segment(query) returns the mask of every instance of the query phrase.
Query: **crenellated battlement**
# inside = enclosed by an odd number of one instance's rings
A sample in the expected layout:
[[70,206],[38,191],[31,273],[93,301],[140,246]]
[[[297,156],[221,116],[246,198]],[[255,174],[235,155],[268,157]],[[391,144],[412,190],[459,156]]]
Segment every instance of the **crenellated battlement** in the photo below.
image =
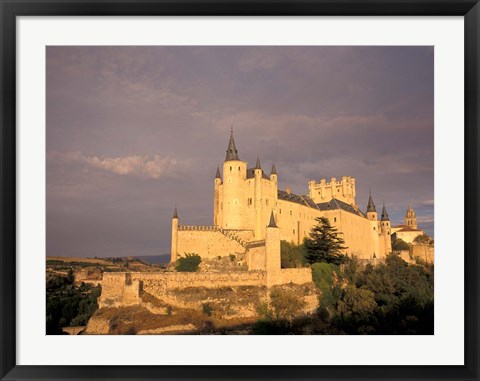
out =
[[200,231],[221,231],[221,228],[211,225],[179,225],[178,228],[179,231],[187,231],[191,230]]
[[355,197],[356,193],[355,186],[355,178],[348,176],[343,176],[340,181],[333,177],[328,182],[324,177],[318,182],[313,180],[308,183],[310,198],[316,203],[328,202],[333,198],[335,198],[345,202],[355,207]]

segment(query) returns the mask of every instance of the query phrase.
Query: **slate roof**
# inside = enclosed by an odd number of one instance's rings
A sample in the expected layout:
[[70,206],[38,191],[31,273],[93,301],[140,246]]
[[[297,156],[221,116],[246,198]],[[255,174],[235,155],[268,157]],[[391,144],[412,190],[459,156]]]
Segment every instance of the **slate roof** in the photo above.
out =
[[[254,178],[254,174],[255,168],[248,168],[247,171],[247,179]],[[264,173],[266,172],[262,172],[262,178],[269,180],[271,179]]]
[[268,227],[275,227],[275,228],[277,227],[275,221],[274,217],[273,210],[272,210],[270,218],[270,221]]
[[356,209],[351,205],[340,200],[334,198],[328,202],[320,203],[317,204],[318,209],[322,211],[333,210],[340,209],[357,215],[362,217],[366,217],[365,216],[361,211]]
[[235,160],[239,160],[238,152],[235,145],[233,134],[233,130],[231,130],[231,132],[228,147],[226,151],[226,157],[225,161]]
[[275,164],[273,163],[272,165],[271,174],[277,174]]
[[374,205],[373,199],[370,193],[367,207],[367,212],[376,212],[375,203]]
[[293,202],[310,207],[318,210],[317,206],[309,196],[304,195],[302,196],[287,192],[282,190],[278,190],[278,199]]
[[389,221],[389,217],[386,209],[385,204],[383,204],[383,208],[381,216],[381,221]]

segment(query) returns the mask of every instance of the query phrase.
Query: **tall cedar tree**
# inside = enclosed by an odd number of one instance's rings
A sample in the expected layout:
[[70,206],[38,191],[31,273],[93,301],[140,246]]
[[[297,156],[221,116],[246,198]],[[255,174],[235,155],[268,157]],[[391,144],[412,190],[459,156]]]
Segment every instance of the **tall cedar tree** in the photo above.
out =
[[319,223],[313,227],[310,234],[311,238],[305,238],[304,243],[307,252],[305,256],[309,263],[311,264],[320,262],[331,263],[338,265],[342,263],[345,257],[342,253],[342,250],[347,249],[342,245],[346,242],[340,237],[339,237],[337,229],[331,226],[328,218],[323,217],[319,217],[315,220]]

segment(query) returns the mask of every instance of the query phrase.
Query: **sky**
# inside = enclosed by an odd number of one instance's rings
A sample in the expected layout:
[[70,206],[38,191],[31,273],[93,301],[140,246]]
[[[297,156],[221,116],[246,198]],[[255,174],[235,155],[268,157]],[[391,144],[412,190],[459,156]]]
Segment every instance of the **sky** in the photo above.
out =
[[308,181],[352,176],[356,178],[357,204],[365,212],[370,189],[379,214],[384,202],[393,225],[401,223],[409,203],[415,208],[419,227],[434,236],[434,48],[425,46],[406,47],[262,46],[253,47],[225,46],[113,47],[49,46],[46,53],[47,221],[47,255],[91,257],[165,254],[170,252],[171,218],[176,205],[181,224],[213,225],[213,187],[216,168],[223,163],[232,125],[240,159],[254,166],[258,155],[267,174],[275,161],[280,190],[289,186],[295,194],[308,194]]

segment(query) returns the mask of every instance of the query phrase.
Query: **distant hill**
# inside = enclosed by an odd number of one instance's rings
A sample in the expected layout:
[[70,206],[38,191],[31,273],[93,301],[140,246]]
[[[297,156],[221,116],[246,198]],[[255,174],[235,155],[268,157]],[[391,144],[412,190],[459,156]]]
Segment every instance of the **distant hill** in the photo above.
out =
[[163,255],[143,256],[135,256],[135,258],[137,258],[142,261],[149,264],[164,264],[169,263],[170,259],[170,254],[161,254]]

